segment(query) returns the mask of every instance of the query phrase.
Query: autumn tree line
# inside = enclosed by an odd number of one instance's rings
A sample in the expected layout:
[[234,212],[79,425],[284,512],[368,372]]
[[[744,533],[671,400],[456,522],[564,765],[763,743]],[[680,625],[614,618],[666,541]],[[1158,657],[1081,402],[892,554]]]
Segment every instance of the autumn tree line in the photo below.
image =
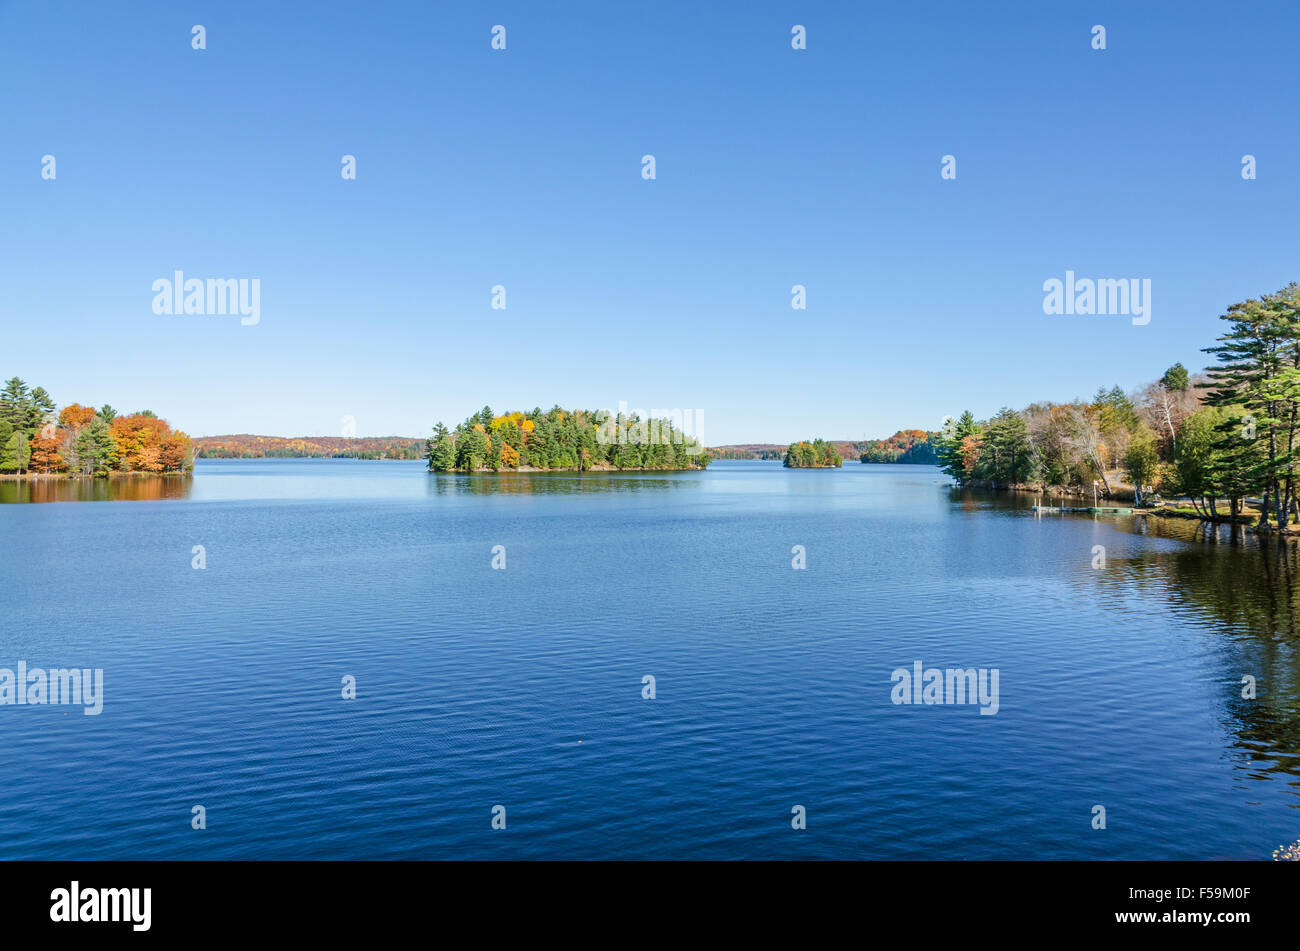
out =
[[1216,361],[1194,379],[1180,363],[1169,368],[1161,378],[1130,394],[1117,387],[1100,389],[1090,401],[1034,404],[1021,411],[1004,408],[990,420],[978,421],[967,411],[940,434],[937,447],[941,467],[962,483],[1001,486],[1083,486],[1095,482],[1104,496],[1112,495],[1111,476],[1117,469],[1132,487],[1139,506],[1157,491],[1189,499],[1197,514],[1210,519],[1243,517],[1248,499],[1257,510],[1256,527],[1283,530],[1300,517],[1300,285],[1293,283],[1279,291],[1231,305],[1221,317],[1228,326],[1214,346],[1203,349]]
[[191,442],[185,433],[172,430],[167,422],[148,410],[122,415],[106,404],[98,410],[75,403],[59,408],[44,387],[29,388],[24,381],[16,377],[7,380],[0,391],[0,474],[63,474],[83,476],[103,476],[115,472],[157,473],[187,471],[193,467]]
[[[1176,457],[1178,431],[1184,420],[1200,407],[1200,398],[1182,365],[1175,365],[1158,381],[1136,394],[1126,394],[1120,387],[1100,388],[1091,400],[1066,403],[1036,403],[1020,411],[1004,408],[991,419],[978,422],[968,410],[958,420],[949,422],[938,437],[936,448],[940,466],[962,484],[1001,487],[1085,486],[1096,482],[1102,495],[1112,495],[1111,474],[1117,469],[1126,470],[1140,504],[1142,487],[1165,480],[1158,467],[1162,461],[1170,465]],[[1163,426],[1166,419],[1174,425],[1171,431]]]
[[451,430],[439,421],[426,445],[430,471],[461,471],[533,469],[554,470],[629,469],[672,470],[705,468],[711,459],[703,446],[668,419],[642,419],[637,415],[560,409],[557,405],[545,413],[541,409],[497,415],[487,406]]

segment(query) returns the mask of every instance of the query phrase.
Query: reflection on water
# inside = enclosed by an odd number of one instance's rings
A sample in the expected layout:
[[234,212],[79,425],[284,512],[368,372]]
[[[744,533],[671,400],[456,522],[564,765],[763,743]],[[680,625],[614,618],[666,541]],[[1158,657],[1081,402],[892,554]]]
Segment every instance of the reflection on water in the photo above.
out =
[[651,472],[552,472],[522,473],[503,472],[499,473],[429,473],[427,477],[427,493],[435,496],[458,495],[567,495],[592,493],[657,492],[688,487],[699,482],[690,477],[700,474],[696,472],[655,473]]
[[[1232,657],[1235,669],[1224,689],[1224,724],[1234,732],[1250,773],[1280,772],[1300,777],[1300,657],[1297,624],[1297,580],[1300,558],[1294,542],[1269,538],[1261,540],[1237,527],[1198,526],[1191,534],[1201,543],[1158,554],[1148,553],[1143,559],[1165,582],[1168,597],[1182,600],[1217,620],[1225,636],[1220,648]],[[1244,677],[1254,678],[1256,698],[1243,697]]]
[[[1300,625],[1300,540],[1260,537],[1241,526],[1172,517],[1028,514],[1037,499],[1029,494],[977,492],[953,489],[950,496],[966,510],[995,509],[1033,518],[1098,524],[1148,539],[1169,540],[1170,545],[1139,545],[1107,552],[1107,570],[1094,572],[1094,581],[1117,600],[1139,596],[1147,613],[1189,609],[1212,624],[1218,635],[1212,649],[1225,655],[1222,721],[1243,757],[1243,766],[1256,776],[1271,772],[1300,776]],[[1245,677],[1253,678],[1255,698],[1243,696]]]
[[134,475],[97,479],[77,478],[0,480],[0,503],[169,500],[226,501],[257,499],[342,499],[353,500],[411,498],[434,496],[538,496],[657,492],[700,485],[703,472],[581,472],[429,473],[423,461],[387,461],[319,459],[263,459],[255,460],[199,460],[195,475]]
[[193,475],[170,473],[166,474],[132,474],[104,478],[8,479],[0,480],[0,503],[30,503],[93,501],[150,501],[188,498],[192,490]]

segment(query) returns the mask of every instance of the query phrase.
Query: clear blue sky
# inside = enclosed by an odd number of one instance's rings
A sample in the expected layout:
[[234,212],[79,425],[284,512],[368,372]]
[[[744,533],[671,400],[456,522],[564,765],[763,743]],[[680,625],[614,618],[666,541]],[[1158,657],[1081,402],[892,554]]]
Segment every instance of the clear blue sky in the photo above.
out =
[[[439,418],[452,425],[487,402],[499,411],[540,405],[702,409],[707,443],[878,436],[906,427],[936,428],[944,414],[1090,395],[1101,384],[1135,387],[1177,360],[1198,370],[1226,305],[1300,278],[1300,81],[1294,49],[1300,18],[1296,3],[709,3],[48,3],[0,1],[0,373],[47,387],[57,401],[153,409],[190,433],[336,434],[349,414],[361,435],[424,435]],[[1044,316],[1042,283],[1070,269],[1082,276],[1152,279],[1152,320]],[[190,277],[260,277],[261,319],[155,316],[151,283],[179,268]],[[807,285],[808,310],[790,309],[791,285]],[[941,155],[957,156],[957,180],[940,180]],[[807,26],[808,50],[789,48],[793,24]],[[657,181],[641,180],[642,154],[657,156]],[[342,155],[357,156],[357,181],[340,179]],[[1242,181],[1241,156],[1257,156],[1258,180]],[[507,286],[508,309],[489,308],[492,285]],[[1107,26],[1107,51],[1090,48],[1092,25]],[[191,50],[191,25],[207,27],[207,50]],[[507,26],[507,50],[490,49],[490,28]],[[42,155],[56,156],[57,179],[41,180]]]

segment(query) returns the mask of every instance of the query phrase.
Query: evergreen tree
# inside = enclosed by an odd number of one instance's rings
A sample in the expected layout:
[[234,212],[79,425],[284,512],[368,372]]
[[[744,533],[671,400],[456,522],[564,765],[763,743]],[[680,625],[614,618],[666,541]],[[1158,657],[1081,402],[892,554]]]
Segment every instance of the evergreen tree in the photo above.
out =
[[36,419],[34,424],[37,428],[53,420],[57,414],[57,406],[46,390],[38,386],[31,391],[31,401]]
[[426,442],[426,455],[429,461],[429,469],[435,471],[450,471],[456,467],[456,452],[455,439],[443,423],[439,421],[434,428],[432,436]]
[[1267,526],[1271,508],[1278,530],[1285,528],[1296,500],[1297,425],[1300,421],[1300,290],[1294,284],[1279,292],[1232,305],[1223,316],[1231,328],[1219,338],[1219,346],[1205,349],[1216,357],[1219,364],[1209,371],[1212,390],[1205,402],[1218,406],[1238,405],[1244,409],[1248,418],[1247,429],[1261,441],[1260,460],[1251,473],[1263,482],[1264,501],[1258,523],[1261,528]]
[[1003,408],[989,423],[982,435],[979,457],[973,473],[975,478],[1000,486],[1024,483],[1037,476],[1037,460],[1028,436],[1026,421],[1021,414],[1008,408]]
[[21,430],[15,430],[9,437],[0,453],[0,471],[19,473],[25,473],[28,469],[30,462],[30,445],[25,433]]
[[[1134,431],[1140,423],[1135,405],[1117,384],[1109,390],[1101,387],[1094,398],[1093,405],[1097,412],[1098,424],[1103,438],[1113,439],[1122,433],[1126,435]],[[1125,437],[1122,442],[1128,443]]]
[[488,438],[481,424],[475,424],[463,432],[457,442],[457,468],[472,470],[483,467],[486,461],[488,449]]
[[1176,363],[1165,372],[1159,383],[1167,389],[1180,392],[1187,389],[1189,385],[1189,376],[1187,371],[1181,363]]
[[117,456],[117,446],[107,422],[98,415],[77,435],[74,446],[78,469],[86,474],[93,474],[110,470],[115,465]]
[[24,430],[28,428],[31,409],[31,395],[25,382],[16,376],[8,380],[0,392],[0,418],[9,423],[13,430]]
[[969,479],[972,473],[967,469],[972,452],[976,452],[981,431],[972,413],[967,409],[956,422],[950,420],[939,436],[936,451],[941,469],[960,482]]

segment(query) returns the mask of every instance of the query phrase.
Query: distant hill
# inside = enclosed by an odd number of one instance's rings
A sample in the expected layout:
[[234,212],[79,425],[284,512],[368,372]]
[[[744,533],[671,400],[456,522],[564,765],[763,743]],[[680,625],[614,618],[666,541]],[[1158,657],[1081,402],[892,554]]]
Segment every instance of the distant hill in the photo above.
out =
[[315,458],[408,459],[419,459],[425,456],[425,440],[408,437],[337,437],[321,436],[285,437],[237,434],[193,438],[193,442],[198,458],[263,458],[272,457]]

